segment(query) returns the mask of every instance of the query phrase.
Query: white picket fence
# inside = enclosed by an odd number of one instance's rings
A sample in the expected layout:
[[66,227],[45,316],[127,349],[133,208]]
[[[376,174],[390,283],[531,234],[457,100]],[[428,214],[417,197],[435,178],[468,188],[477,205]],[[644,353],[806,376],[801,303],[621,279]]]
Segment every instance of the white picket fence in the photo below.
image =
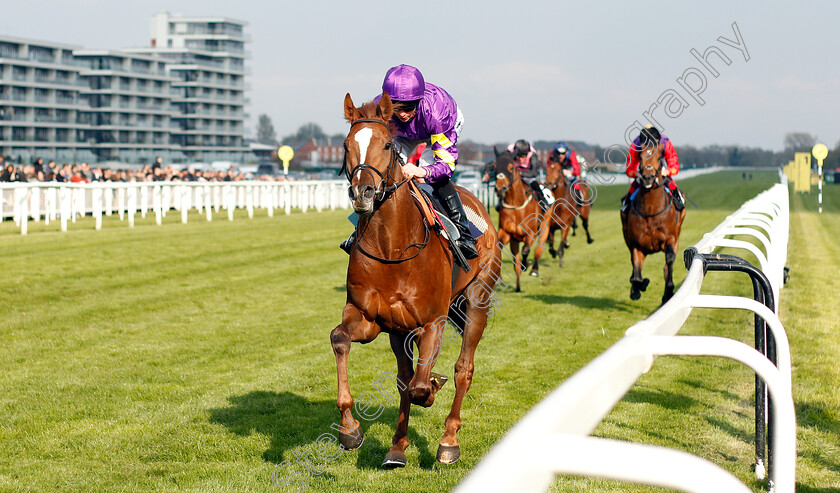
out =
[[[589,435],[642,375],[650,369],[656,356],[669,355],[717,356],[734,359],[752,368],[766,383],[772,402],[772,424],[776,438],[770,441],[770,456],[774,459],[768,486],[771,491],[795,492],[796,429],[791,387],[790,351],[787,337],[777,314],[753,299],[699,294],[704,276],[703,256],[720,247],[742,248],[754,253],[772,286],[777,308],[787,250],[789,216],[787,183],[783,176],[782,182],[747,202],[695,245],[696,252],[684,282],[673,298],[650,317],[630,327],[622,339],[562,384],[527,413],[490,451],[457,488],[455,492],[541,492],[547,490],[557,474],[599,477],[697,492],[750,492],[749,488],[723,468],[699,457],[674,449],[595,437]],[[708,336],[676,336],[693,309],[698,307],[749,309],[766,321],[777,346],[777,367],[756,349],[735,340]],[[758,238],[764,249],[763,253],[749,242],[727,238],[734,235],[751,235]]]
[[[68,224],[75,223],[77,218],[89,214],[94,217],[96,230],[101,229],[103,217],[115,215],[132,227],[137,213],[145,218],[148,213],[155,214],[157,225],[162,224],[162,219],[173,211],[180,213],[181,223],[187,223],[190,211],[200,213],[209,221],[222,210],[227,211],[227,218],[233,221],[235,208],[248,210],[248,217],[253,217],[256,209],[263,209],[268,216],[273,216],[276,209],[289,215],[294,209],[303,212],[350,208],[346,180],[328,181],[295,181],[279,182],[257,181],[215,182],[104,182],[85,184],[55,183],[0,183],[0,222],[13,219],[23,235],[27,234],[29,221],[61,222],[61,231],[68,231]],[[469,187],[487,206],[495,205],[496,197],[486,185]]]

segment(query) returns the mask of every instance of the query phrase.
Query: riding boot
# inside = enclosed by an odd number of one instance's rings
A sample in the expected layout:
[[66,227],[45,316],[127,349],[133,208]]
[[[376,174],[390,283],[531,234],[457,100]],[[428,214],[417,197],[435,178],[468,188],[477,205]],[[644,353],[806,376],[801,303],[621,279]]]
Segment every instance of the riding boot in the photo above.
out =
[[546,200],[538,182],[535,180],[530,183],[530,186],[534,192],[535,195],[543,212],[547,211],[549,206],[548,202]]
[[682,211],[685,207],[685,203],[682,192],[676,187],[671,192],[675,209],[678,211]]
[[[682,193],[677,186],[674,181],[668,178],[667,187],[669,192],[672,196],[672,200],[675,208],[678,212],[685,208],[685,201]],[[673,188],[670,187],[673,185]]]
[[629,208],[630,204],[630,193],[627,193],[622,199],[620,208],[620,212],[624,213],[625,211],[626,213]]
[[340,244],[340,248],[346,252],[349,255],[352,249],[353,244],[355,240],[355,230],[354,230],[345,241],[344,241]]
[[[446,186],[439,189],[439,194],[449,214],[450,218],[457,227],[460,237],[457,241],[457,245],[467,260],[477,258],[479,254],[475,246],[475,241],[471,234],[468,221],[460,198],[454,186],[450,187]],[[446,193],[447,189],[451,190],[451,194]]]

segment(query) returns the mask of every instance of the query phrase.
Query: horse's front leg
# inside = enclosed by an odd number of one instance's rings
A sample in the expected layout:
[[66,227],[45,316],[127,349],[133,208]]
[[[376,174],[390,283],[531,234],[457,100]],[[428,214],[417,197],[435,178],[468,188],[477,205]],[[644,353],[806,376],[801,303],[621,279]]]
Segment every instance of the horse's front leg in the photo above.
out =
[[673,271],[673,267],[676,257],[675,249],[673,245],[670,244],[666,245],[665,254],[666,260],[664,268],[665,289],[661,304],[664,304],[673,296],[674,292]]
[[407,335],[391,332],[390,337],[390,344],[396,357],[398,369],[397,378],[397,383],[400,399],[398,420],[394,436],[392,440],[392,446],[386,455],[382,465],[386,468],[404,467],[407,461],[404,453],[410,443],[407,436],[409,416],[411,404],[408,386],[414,375],[413,362],[406,352],[406,343],[408,339]]
[[633,267],[633,273],[630,280],[631,282],[631,291],[630,298],[633,300],[638,300],[641,296],[641,292],[645,291],[649,283],[649,279],[642,278],[642,267],[646,255],[638,249],[631,249],[631,260]]
[[545,214],[534,220],[536,223],[536,228],[530,230],[533,231],[537,231],[537,235],[533,236],[530,234],[526,240],[526,245],[530,246],[532,243],[534,246],[534,264],[531,270],[530,276],[539,276],[539,264],[546,240],[547,241],[550,230],[550,221],[549,214]]
[[362,313],[351,304],[346,304],[341,322],[330,334],[331,343],[336,359],[337,368],[338,390],[337,406],[340,412],[341,418],[339,429],[339,441],[342,447],[348,450],[354,450],[360,447],[364,440],[364,434],[360,426],[359,421],[354,419],[352,413],[353,399],[350,391],[347,370],[348,359],[351,342],[356,341],[372,341],[380,331],[379,326],[364,317]]

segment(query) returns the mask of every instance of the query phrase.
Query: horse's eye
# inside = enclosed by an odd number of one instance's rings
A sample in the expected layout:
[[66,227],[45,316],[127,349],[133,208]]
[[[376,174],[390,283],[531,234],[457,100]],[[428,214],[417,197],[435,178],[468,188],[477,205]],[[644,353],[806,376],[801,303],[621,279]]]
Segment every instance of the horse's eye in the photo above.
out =
[[392,141],[391,143],[390,141],[385,144],[384,149],[387,150],[391,149],[392,145]]

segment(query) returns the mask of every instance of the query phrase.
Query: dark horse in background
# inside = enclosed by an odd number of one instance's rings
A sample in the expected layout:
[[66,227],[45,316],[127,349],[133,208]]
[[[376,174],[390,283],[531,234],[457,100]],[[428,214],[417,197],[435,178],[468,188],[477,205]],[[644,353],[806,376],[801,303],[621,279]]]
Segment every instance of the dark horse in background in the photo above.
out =
[[665,252],[665,265],[664,269],[665,287],[662,303],[667,302],[674,293],[673,266],[678,249],[679,237],[686,210],[677,211],[673,204],[671,195],[662,184],[662,165],[663,145],[652,139],[641,142],[639,169],[637,175],[641,185],[627,211],[620,213],[625,241],[630,251],[633,268],[630,297],[634,300],[639,299],[648,286],[649,279],[642,277],[642,267],[646,256],[658,252]]
[[[461,455],[456,434],[461,427],[460,408],[473,376],[475,350],[485,328],[499,271],[497,236],[487,212],[477,198],[461,187],[457,188],[464,206],[485,222],[486,230],[476,243],[480,256],[468,262],[472,270],[467,272],[458,267],[445,241],[433,233],[411,191],[417,189],[403,175],[390,124],[394,106],[386,93],[378,103],[369,102],[357,109],[348,93],[344,102],[344,114],[351,128],[345,142],[345,171],[350,182],[349,194],[359,220],[347,271],[347,299],[341,322],[331,333],[330,340],[336,357],[338,381],[337,405],[341,416],[339,440],[344,449],[354,450],[362,445],[364,435],[359,422],[352,415],[353,401],[348,382],[348,358],[351,342],[369,343],[381,332],[387,332],[397,361],[397,385],[400,397],[398,420],[391,447],[382,465],[387,468],[405,466],[409,412],[412,403],[427,407],[433,405],[435,394],[445,381],[431,377],[431,371],[440,352],[447,320],[456,325],[463,335],[460,354],[455,365],[455,396],[437,452],[437,461],[453,464]],[[415,344],[419,350],[418,365],[414,366]]]
[[[533,194],[532,190],[522,179],[515,164],[513,154],[506,150],[500,153],[494,146],[496,157],[494,165],[495,180],[495,190],[500,202],[499,221],[499,236],[502,246],[510,243],[510,249],[515,258],[516,292],[521,292],[520,283],[521,271],[528,268],[527,258],[533,244],[534,248],[534,262],[531,272],[532,276],[539,276],[539,263],[542,253],[542,247],[548,236],[548,229],[546,225],[546,216],[539,204],[539,200]],[[520,258],[519,242],[524,243]]]
[[[572,187],[563,171],[561,164],[555,161],[550,160],[547,164],[545,185],[552,193],[555,200],[550,209],[548,228],[549,232],[548,239],[549,253],[554,257],[559,257],[559,267],[563,266],[564,251],[569,245],[567,241],[569,230],[574,227],[575,219],[579,216],[587,238],[587,243],[591,244],[594,240],[589,233],[589,216],[592,200],[588,185],[581,181],[576,182],[577,187]],[[554,233],[558,228],[561,232],[559,250],[554,250]]]

